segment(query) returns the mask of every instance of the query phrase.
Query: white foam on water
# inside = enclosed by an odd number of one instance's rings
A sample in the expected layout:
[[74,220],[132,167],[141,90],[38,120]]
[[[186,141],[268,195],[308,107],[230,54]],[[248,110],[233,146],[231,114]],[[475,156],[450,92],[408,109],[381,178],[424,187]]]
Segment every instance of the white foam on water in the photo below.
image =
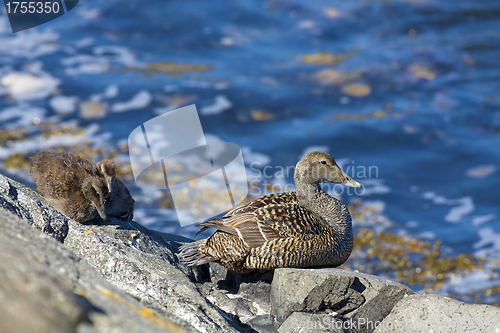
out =
[[166,92],[171,92],[179,90],[179,87],[176,85],[171,84],[164,86],[163,90]]
[[444,218],[448,222],[453,223],[457,223],[462,221],[463,217],[471,213],[475,208],[472,197],[468,196],[456,199],[448,199],[442,196],[437,195],[433,192],[425,192],[422,197],[427,200],[432,200],[434,204],[443,205],[457,205],[457,207],[452,208]]
[[448,222],[457,223],[455,222],[460,222],[463,216],[467,215],[473,211],[474,210],[474,206],[473,202],[472,197],[468,196],[457,200],[461,201],[460,202],[460,206],[455,207],[451,209],[447,215],[445,216],[445,220]]
[[101,11],[97,8],[90,8],[87,6],[78,6],[76,11],[77,15],[81,17],[86,20],[91,20],[96,19],[101,16]]
[[103,100],[104,99],[111,99],[116,98],[119,94],[119,89],[118,85],[114,84],[106,87],[103,93],[94,94],[90,96],[90,100],[94,102],[99,102]]
[[79,40],[74,43],[74,46],[78,48],[83,48],[92,45],[94,42],[94,38],[90,37],[86,37]]
[[0,54],[5,54],[14,57],[19,57],[33,59],[40,57],[40,56],[55,53],[63,48],[58,44],[59,36],[57,33],[48,29],[41,31],[38,29],[30,29],[19,33],[13,34],[11,33],[6,36],[0,37]]
[[115,63],[118,63],[125,66],[134,67],[143,67],[144,63],[140,62],[136,59],[136,55],[132,51],[125,47],[111,45],[107,46],[98,46],[93,49],[94,54],[100,56],[105,55],[111,60]]
[[489,288],[499,283],[497,279],[492,279],[493,273],[490,266],[487,263],[484,267],[484,270],[476,270],[467,275],[461,274],[453,274],[450,279],[445,283],[439,293],[445,294],[449,293],[466,294],[470,293],[471,291],[478,290],[484,288]]
[[49,74],[39,70],[39,75],[35,75],[23,72],[17,72],[11,73],[1,78],[1,84],[6,87],[10,96],[16,100],[25,101],[45,98],[52,94],[56,88],[60,85],[60,80],[53,77]]
[[80,54],[68,57],[61,60],[61,64],[67,67],[65,73],[69,75],[90,74],[96,74],[109,71],[112,65],[123,67],[143,68],[145,64],[137,60],[134,53],[125,47],[111,46],[97,46],[93,48],[93,54]]
[[109,99],[111,99],[117,97],[119,93],[119,89],[118,85],[114,84],[115,85],[110,85],[107,87],[106,88],[103,95],[104,95],[104,98]]
[[495,173],[496,169],[497,168],[493,165],[489,164],[484,164],[486,165],[479,165],[471,168],[466,171],[466,175],[471,178],[484,178],[489,176],[494,173]]
[[129,101],[125,102],[121,102],[113,104],[111,108],[111,111],[116,113],[129,111],[134,110],[143,109],[147,107],[153,101],[153,96],[146,90],[142,90],[133,96]]
[[409,228],[417,228],[419,226],[419,222],[415,221],[410,221],[406,223],[406,226]]
[[[384,213],[386,207],[386,203],[381,200],[369,200],[365,201],[362,201],[363,211],[362,211],[364,219],[360,220],[356,219],[353,215],[353,225],[357,227],[362,226],[368,226],[372,227],[375,232],[385,230],[391,226],[391,222],[388,217]],[[401,231],[405,232],[404,230]]]
[[436,238],[436,234],[434,232],[428,231],[427,232],[423,232],[416,235],[418,236],[415,236],[419,239],[424,239],[431,240]]
[[391,192],[391,188],[384,184],[383,185],[384,181],[383,179],[372,178],[370,179],[366,179],[360,180],[360,184],[361,183],[363,187],[359,193],[363,196],[367,196],[375,194],[386,194]]
[[491,227],[486,227],[484,228],[480,228],[477,233],[480,239],[479,241],[473,244],[473,248],[477,249],[474,253],[477,257],[490,258],[494,257],[498,259],[500,258],[500,233],[496,233]]
[[110,64],[109,66],[110,61],[107,57],[101,56],[102,57],[92,55],[80,54],[73,56],[67,57],[61,60],[61,65],[69,67],[65,69],[65,73],[69,75],[89,74],[93,74],[105,72],[109,70]]
[[252,151],[250,147],[242,147],[241,149],[243,157],[245,164],[249,165],[253,165],[257,168],[261,168],[267,165],[271,162],[271,158],[267,155],[263,154],[264,153],[252,152]]
[[203,107],[199,110],[202,115],[213,115],[218,114],[231,108],[233,103],[229,100],[228,100],[226,96],[222,95],[217,95],[215,98],[214,103]]
[[46,109],[36,106],[31,105],[27,103],[20,103],[20,104],[0,110],[0,122],[15,120],[16,121],[9,123],[17,126],[27,126],[33,124],[35,120],[42,120],[46,113]]
[[76,110],[76,105],[78,101],[78,97],[58,95],[53,97],[50,99],[49,104],[54,111],[59,114],[64,115],[70,114]]
[[472,219],[472,224],[476,226],[479,225],[486,223],[493,220],[497,219],[497,214],[493,214],[495,213],[491,214],[477,216],[474,216]]

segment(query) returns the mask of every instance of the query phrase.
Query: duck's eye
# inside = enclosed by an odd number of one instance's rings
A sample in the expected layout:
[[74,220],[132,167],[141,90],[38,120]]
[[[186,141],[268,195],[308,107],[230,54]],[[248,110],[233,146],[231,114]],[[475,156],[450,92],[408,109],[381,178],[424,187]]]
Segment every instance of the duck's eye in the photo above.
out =
[[326,161],[322,160],[324,161],[321,161],[322,164],[326,164]]

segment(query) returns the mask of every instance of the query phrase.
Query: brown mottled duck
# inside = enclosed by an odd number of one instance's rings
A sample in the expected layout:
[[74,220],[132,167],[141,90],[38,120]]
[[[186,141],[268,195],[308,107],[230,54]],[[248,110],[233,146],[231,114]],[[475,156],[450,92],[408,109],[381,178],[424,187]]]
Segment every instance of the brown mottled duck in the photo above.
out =
[[269,270],[281,267],[338,266],[350,257],[353,246],[353,238],[351,217],[347,208],[342,202],[332,197],[322,190],[319,183],[336,183],[358,188],[362,186],[342,171],[331,156],[324,152],[309,152],[297,163],[294,178],[296,191],[270,194],[231,210],[222,217],[209,220],[198,225],[203,227],[198,234],[210,228],[218,229],[209,238],[185,244],[181,248],[180,257],[183,262],[190,266],[199,265],[210,262],[217,262],[232,271],[239,273],[248,273],[254,270]]

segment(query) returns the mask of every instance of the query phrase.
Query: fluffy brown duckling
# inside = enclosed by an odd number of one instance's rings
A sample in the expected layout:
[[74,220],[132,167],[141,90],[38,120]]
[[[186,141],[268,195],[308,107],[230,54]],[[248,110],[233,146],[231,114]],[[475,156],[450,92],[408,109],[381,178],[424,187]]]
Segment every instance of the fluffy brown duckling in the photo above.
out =
[[106,221],[107,216],[105,210],[105,203],[108,198],[108,188],[103,178],[97,174],[96,169],[90,162],[74,154],[65,153],[38,152],[31,157],[32,166],[30,170],[31,175],[36,184],[38,192],[56,209],[78,222],[85,222],[92,219],[98,214]]
[[102,160],[95,166],[89,161],[71,153],[61,153],[41,152],[31,156],[32,166],[30,172],[40,194],[54,207],[77,222],[86,222],[99,214],[104,220],[110,216],[131,220],[133,216],[134,205],[135,201],[121,179],[116,177],[116,166],[114,162],[109,160]]
[[297,163],[294,176],[296,191],[272,194],[235,208],[220,218],[213,219],[199,224],[202,228],[198,234],[209,228],[217,229],[213,235],[206,239],[183,245],[180,254],[181,260],[189,266],[200,265],[209,262],[217,262],[236,273],[248,273],[257,269],[269,270],[281,267],[305,267],[326,265],[331,266],[339,266],[347,260],[353,248],[353,238],[351,217],[347,208],[342,202],[332,197],[322,190],[319,184],[323,182],[336,183],[358,188],[362,186],[342,171],[331,156],[324,152],[309,152]]

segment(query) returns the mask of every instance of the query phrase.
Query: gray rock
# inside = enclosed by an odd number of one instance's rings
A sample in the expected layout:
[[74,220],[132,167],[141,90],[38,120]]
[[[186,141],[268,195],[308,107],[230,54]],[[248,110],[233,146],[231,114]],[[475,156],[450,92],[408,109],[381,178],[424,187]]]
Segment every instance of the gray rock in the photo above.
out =
[[89,264],[109,281],[120,289],[139,299],[153,309],[163,312],[169,316],[176,316],[192,324],[198,331],[213,332],[222,330],[226,332],[235,331],[228,322],[224,319],[216,308],[209,304],[186,275],[187,269],[179,263],[173,252],[180,246],[179,240],[188,240],[184,238],[152,231],[134,222],[110,218],[102,225],[85,225],[69,220],[70,229],[63,243],[78,255],[86,259]]
[[260,333],[272,333],[276,332],[275,328],[274,327],[274,319],[271,315],[267,314],[263,315],[257,315],[251,318],[247,323],[251,328]]
[[270,304],[270,295],[272,272],[256,272],[244,275],[233,273],[217,263],[210,263],[210,282],[198,284],[198,288],[203,295],[213,304],[224,312],[226,316],[231,318],[236,322],[240,324],[238,328],[240,331],[259,332],[274,332],[274,318],[269,315],[271,309]]
[[488,305],[470,304],[464,303],[453,299],[438,295],[432,294],[425,294],[421,295],[414,295],[408,296],[399,301],[387,317],[381,323],[376,331],[377,333],[394,332],[422,333],[433,332],[449,333],[460,332],[469,332],[473,333],[486,332],[500,332],[500,308]]
[[[70,248],[74,261],[79,262],[83,257],[98,277],[113,284],[115,290],[120,290],[122,294],[131,296],[140,301],[147,309],[145,315],[150,315],[157,320],[168,320],[186,327],[188,331],[213,332],[221,331],[234,332],[233,324],[227,321],[219,310],[209,303],[199,292],[188,276],[194,280],[208,278],[208,269],[189,269],[179,263],[175,253],[181,241],[191,241],[185,238],[152,231],[134,222],[110,218],[102,224],[81,224],[73,221],[46,204],[39,194],[24,186],[0,175],[0,202],[3,208],[14,213],[23,219],[19,223],[19,229],[30,229],[27,222],[65,244],[59,246]],[[56,267],[49,258],[47,262],[52,268]],[[123,316],[121,321],[126,321],[127,316]],[[46,250],[39,250],[41,256]],[[97,219],[94,223],[99,223]]]
[[315,312],[329,309],[351,320],[359,332],[372,332],[374,328],[366,327],[363,321],[382,321],[400,299],[406,295],[414,293],[411,289],[395,282],[371,275],[334,268],[308,269],[281,268],[275,270],[273,281],[271,287],[271,305],[278,326],[288,318],[293,312]]
[[18,216],[22,219],[44,232],[62,242],[68,233],[68,222],[70,219],[63,214],[53,208],[36,192],[22,184],[0,174],[0,206]]
[[30,333],[35,332],[163,332],[196,332],[192,325],[173,316],[167,317],[151,309],[107,281],[90,266],[59,242],[31,227],[24,221],[4,209],[0,209],[0,261],[2,265],[0,272],[0,332]]
[[314,333],[331,332],[346,333],[351,332],[348,322],[334,316],[327,314],[319,314],[299,312],[293,312],[280,327],[277,332],[280,333]]

